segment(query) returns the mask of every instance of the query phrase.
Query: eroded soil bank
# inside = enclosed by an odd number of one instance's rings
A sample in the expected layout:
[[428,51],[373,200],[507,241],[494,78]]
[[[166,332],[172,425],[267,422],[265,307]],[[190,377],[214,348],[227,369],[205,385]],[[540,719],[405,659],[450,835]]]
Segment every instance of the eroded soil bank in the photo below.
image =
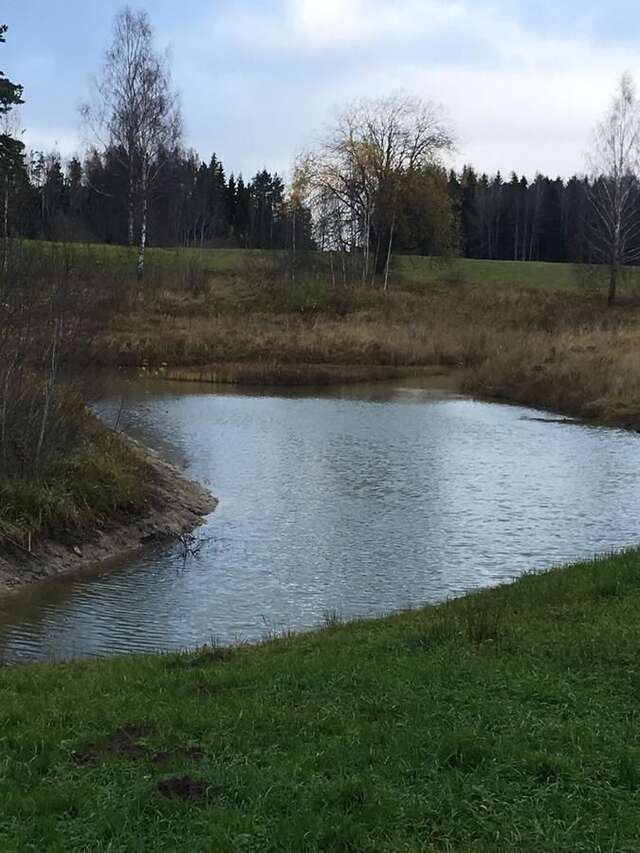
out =
[[109,522],[77,534],[43,538],[34,543],[31,551],[10,545],[0,548],[0,594],[5,594],[29,584],[51,577],[74,572],[127,554],[143,547],[192,532],[217,505],[217,500],[202,486],[185,478],[179,470],[161,459],[155,451],[143,447],[132,439],[122,437],[143,455],[154,483],[153,497],[146,512],[138,517]]

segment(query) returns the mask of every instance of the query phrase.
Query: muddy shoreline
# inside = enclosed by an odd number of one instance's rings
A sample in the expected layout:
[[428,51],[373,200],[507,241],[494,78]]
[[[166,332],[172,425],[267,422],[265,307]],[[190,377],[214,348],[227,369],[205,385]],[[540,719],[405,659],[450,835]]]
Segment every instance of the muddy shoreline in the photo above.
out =
[[145,515],[118,523],[111,523],[72,535],[67,534],[63,537],[40,539],[33,544],[31,553],[14,547],[0,548],[0,595],[5,595],[46,579],[80,571],[114,559],[124,557],[146,547],[190,533],[204,522],[207,515],[215,510],[218,501],[206,488],[188,479],[176,468],[162,459],[158,453],[123,435],[122,440],[128,443],[144,456],[156,483],[152,503]]

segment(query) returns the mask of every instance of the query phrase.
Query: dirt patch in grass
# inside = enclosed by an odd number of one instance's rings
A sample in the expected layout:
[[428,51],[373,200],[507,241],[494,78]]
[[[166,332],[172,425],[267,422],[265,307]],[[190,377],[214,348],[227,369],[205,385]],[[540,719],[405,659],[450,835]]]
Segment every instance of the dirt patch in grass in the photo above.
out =
[[172,761],[189,760],[197,761],[203,758],[204,754],[201,750],[191,747],[182,747],[165,750],[157,750],[144,741],[158,734],[152,729],[144,726],[128,725],[119,728],[103,743],[91,743],[76,754],[76,758],[79,763],[88,763],[102,759],[108,756],[119,756],[136,761],[148,761],[156,765],[168,763]]
[[159,781],[156,787],[157,791],[163,796],[192,802],[204,799],[207,795],[208,787],[206,783],[188,776],[182,776]]
[[91,762],[110,755],[121,756],[136,760],[143,760],[149,758],[153,752],[145,745],[139,742],[155,734],[151,729],[144,726],[134,725],[127,725],[117,729],[108,739],[105,743],[91,743],[77,753],[76,758],[81,763]]

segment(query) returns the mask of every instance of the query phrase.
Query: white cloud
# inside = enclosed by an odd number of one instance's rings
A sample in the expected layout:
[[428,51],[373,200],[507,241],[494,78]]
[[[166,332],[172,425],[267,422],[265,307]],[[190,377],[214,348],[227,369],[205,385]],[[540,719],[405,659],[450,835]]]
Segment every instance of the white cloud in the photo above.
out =
[[255,8],[250,10],[238,4],[225,8],[213,15],[213,25],[217,33],[233,39],[236,44],[249,49],[291,54],[306,54],[353,48],[383,40],[412,37],[424,30],[426,24],[430,32],[435,27],[462,25],[466,14],[465,4],[458,2],[444,2],[438,0],[283,0],[274,9],[259,11]]
[[[215,149],[228,170],[252,172],[263,166],[283,171],[330,118],[331,109],[351,98],[403,89],[443,104],[460,140],[456,162],[471,162],[479,169],[568,175],[583,168],[583,156],[592,126],[606,108],[618,77],[625,68],[638,71],[638,59],[625,42],[601,42],[584,17],[574,31],[546,33],[527,29],[496,0],[216,0],[208,13],[177,17],[171,31],[176,81],[183,94],[188,143],[206,157]],[[43,145],[56,139],[61,150],[75,150],[80,142],[73,132],[78,123],[74,102],[73,111],[56,121],[57,129],[29,126],[28,143]]]
[[211,85],[218,88],[218,117],[210,123],[203,114],[198,121],[198,138],[204,140],[205,127],[222,142],[218,149],[230,164],[241,160],[245,172],[269,162],[281,168],[327,119],[330,107],[358,95],[377,95],[401,88],[444,104],[459,138],[458,162],[472,162],[480,169],[568,175],[583,168],[583,155],[592,125],[606,107],[617,78],[626,67],[634,68],[635,56],[624,47],[598,47],[587,34],[548,37],[525,29],[520,23],[484,3],[437,0],[284,0],[275,8],[248,11],[241,3],[226,7],[192,36],[192,56],[198,56],[197,45],[226,44],[223,61],[232,56],[234,69],[220,82],[213,67]]
[[295,33],[302,49],[319,49],[337,47],[345,47],[414,36],[428,24],[430,30],[462,24],[465,10],[463,3],[453,2],[446,3],[429,0],[402,0],[398,3],[387,0],[292,0],[291,16]]

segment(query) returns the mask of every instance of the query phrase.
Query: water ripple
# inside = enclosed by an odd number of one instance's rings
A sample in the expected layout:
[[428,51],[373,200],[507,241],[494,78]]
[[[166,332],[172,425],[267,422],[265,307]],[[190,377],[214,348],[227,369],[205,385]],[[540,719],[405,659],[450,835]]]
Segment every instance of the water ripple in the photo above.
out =
[[[223,393],[172,385],[151,390],[127,385],[124,428],[184,467],[188,474],[210,486],[222,502],[201,533],[206,540],[198,558],[184,564],[175,548],[161,548],[119,565],[44,583],[0,603],[0,660],[33,660],[192,647],[216,639],[223,642],[259,639],[269,630],[314,627],[331,611],[349,616],[376,614],[464,593],[468,589],[512,579],[522,572],[636,544],[640,480],[640,447],[636,436],[622,431],[531,420],[545,415],[533,410],[456,398],[440,399],[415,389],[386,386],[346,395]],[[111,418],[119,408],[121,391],[101,406],[103,415]]]

